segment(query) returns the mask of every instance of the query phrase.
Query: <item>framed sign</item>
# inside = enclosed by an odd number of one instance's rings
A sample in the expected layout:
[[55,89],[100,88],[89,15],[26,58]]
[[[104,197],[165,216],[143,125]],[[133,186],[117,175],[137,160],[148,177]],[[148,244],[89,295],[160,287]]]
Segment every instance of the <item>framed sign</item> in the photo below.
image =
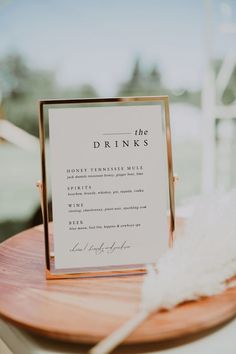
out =
[[[45,238],[46,272],[48,279],[83,276],[110,275],[131,273],[145,270],[145,265],[156,262],[173,241],[174,221],[174,190],[168,97],[139,97],[56,100],[44,100],[39,102],[39,115],[42,173],[42,207]],[[52,203],[53,227],[52,235],[49,232],[49,203],[50,199]]]

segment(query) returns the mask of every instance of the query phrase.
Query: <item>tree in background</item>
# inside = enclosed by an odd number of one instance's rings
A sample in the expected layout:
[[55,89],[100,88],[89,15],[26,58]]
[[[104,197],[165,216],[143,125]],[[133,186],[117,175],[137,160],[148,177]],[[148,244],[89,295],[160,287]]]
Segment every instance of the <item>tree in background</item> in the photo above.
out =
[[[0,60],[0,94],[3,98],[2,103],[5,118],[26,131],[38,137],[37,104],[38,99],[69,98],[84,98],[97,97],[98,94],[92,85],[86,84],[79,86],[62,88],[57,85],[55,72],[47,70],[32,69],[27,63],[24,57],[17,53],[7,55]],[[139,58],[135,60],[133,69],[129,79],[120,86],[117,93],[118,96],[155,95],[169,95],[171,102],[186,102],[196,105],[200,105],[200,91],[195,92],[191,92],[185,89],[181,89],[177,91],[172,91],[166,87],[163,83],[160,71],[157,65],[153,65],[153,67],[145,71],[141,66]],[[230,93],[227,93],[228,98]],[[234,77],[234,84],[236,79]]]
[[171,102],[187,102],[199,106],[200,104],[200,91],[192,92],[185,89],[181,89],[174,91],[170,90],[163,84],[161,74],[159,69],[157,65],[153,65],[151,69],[147,70],[143,70],[140,63],[140,59],[139,58],[135,60],[133,69],[130,77],[127,81],[123,83],[118,91],[118,96],[137,96],[142,95],[146,96],[153,95],[169,95]]
[[130,78],[126,82],[122,84],[118,92],[118,96],[125,96],[148,95],[163,95],[165,90],[162,84],[161,79],[161,75],[159,71],[155,65],[150,72],[144,72],[141,67],[139,57],[135,62]]
[[38,134],[37,112],[36,103],[39,98],[46,97],[52,97],[56,92],[55,77],[54,73],[49,71],[36,70],[30,69],[24,58],[18,54],[10,54],[0,60],[0,70],[1,74],[0,81],[0,87],[3,97],[3,105],[5,113],[5,118],[21,128],[32,134],[37,136]]
[[33,69],[28,66],[24,58],[19,54],[10,54],[0,60],[0,92],[2,93],[5,118],[26,131],[38,137],[37,104],[38,99],[69,98],[73,97],[75,98],[94,97],[98,96],[95,90],[91,85],[84,85],[80,87],[68,88],[57,87],[56,78],[54,71]]

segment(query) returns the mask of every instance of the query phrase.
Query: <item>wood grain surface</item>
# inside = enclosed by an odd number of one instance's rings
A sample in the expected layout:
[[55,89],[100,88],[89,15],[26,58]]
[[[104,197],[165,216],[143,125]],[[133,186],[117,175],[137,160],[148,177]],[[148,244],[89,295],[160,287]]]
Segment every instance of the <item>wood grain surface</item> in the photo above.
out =
[[[105,337],[131,317],[137,311],[140,297],[140,288],[143,279],[143,275],[122,277],[52,280],[45,280],[44,253],[43,234],[42,227],[37,227],[21,233],[0,244],[0,316],[16,325],[37,333],[53,338],[75,342],[94,343]],[[169,312],[161,312],[152,316],[146,321],[131,335],[127,338],[125,343],[138,343],[180,338],[189,334],[195,334],[218,325],[231,318],[236,314],[236,287],[221,295],[195,302],[186,303]]]

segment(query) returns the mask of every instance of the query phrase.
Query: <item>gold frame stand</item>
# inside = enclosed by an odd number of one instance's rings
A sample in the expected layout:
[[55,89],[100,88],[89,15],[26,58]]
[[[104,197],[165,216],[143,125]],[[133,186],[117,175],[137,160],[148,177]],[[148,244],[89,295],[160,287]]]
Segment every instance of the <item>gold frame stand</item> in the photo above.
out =
[[170,212],[169,219],[169,247],[173,247],[175,224],[175,187],[178,177],[173,174],[172,149],[171,142],[170,122],[169,103],[168,96],[155,96],[147,97],[131,97],[109,98],[80,99],[48,100],[39,101],[39,119],[40,137],[41,157],[42,179],[36,183],[39,191],[41,208],[42,212],[44,228],[45,249],[46,269],[46,279],[74,278],[123,275],[146,273],[146,265],[137,266],[133,265],[121,267],[98,268],[86,270],[87,269],[79,269],[72,272],[57,272],[54,268],[54,262],[55,258],[53,250],[52,241],[49,234],[49,223],[48,210],[47,189],[45,139],[44,118],[44,107],[47,105],[58,105],[81,104],[119,104],[132,103],[136,104],[143,103],[153,103],[158,102],[163,104],[165,120],[166,141],[167,151],[168,179]]

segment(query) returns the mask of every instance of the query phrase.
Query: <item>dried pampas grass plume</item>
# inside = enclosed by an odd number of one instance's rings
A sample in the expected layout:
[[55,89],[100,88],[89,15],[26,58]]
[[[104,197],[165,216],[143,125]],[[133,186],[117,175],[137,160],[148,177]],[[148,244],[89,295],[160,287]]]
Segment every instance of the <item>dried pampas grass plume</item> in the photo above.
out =
[[156,265],[157,272],[152,266],[148,266],[148,272],[144,280],[141,297],[140,310],[136,315],[123,326],[93,348],[88,354],[105,354],[110,352],[119,344],[141,323],[154,312],[163,309],[169,310],[181,303],[185,301],[196,300],[202,297],[212,296],[222,292],[231,286],[236,286],[235,282],[225,282],[236,275],[236,191],[229,193],[231,194],[210,197],[203,199],[199,202],[193,215],[187,224],[183,236],[176,240],[173,248],[168,250],[160,259]]

